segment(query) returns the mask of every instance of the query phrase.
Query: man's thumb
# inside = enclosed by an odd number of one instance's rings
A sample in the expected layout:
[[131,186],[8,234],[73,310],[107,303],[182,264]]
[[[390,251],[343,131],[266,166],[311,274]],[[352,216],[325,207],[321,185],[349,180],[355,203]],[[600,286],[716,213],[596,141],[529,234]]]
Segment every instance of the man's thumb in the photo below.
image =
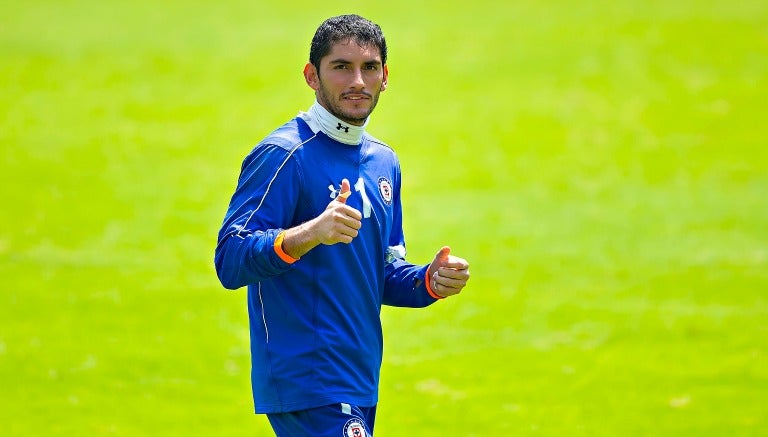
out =
[[448,262],[448,258],[450,253],[450,247],[444,245],[437,253],[434,259],[430,265],[428,269],[428,273],[431,277],[437,270],[439,268],[444,264]]
[[443,246],[439,251],[436,256],[435,259],[441,262],[447,262],[450,252],[451,248],[447,246]]
[[336,200],[342,203],[346,203],[347,198],[351,195],[350,183],[349,183],[348,179],[344,178],[342,181],[340,192]]

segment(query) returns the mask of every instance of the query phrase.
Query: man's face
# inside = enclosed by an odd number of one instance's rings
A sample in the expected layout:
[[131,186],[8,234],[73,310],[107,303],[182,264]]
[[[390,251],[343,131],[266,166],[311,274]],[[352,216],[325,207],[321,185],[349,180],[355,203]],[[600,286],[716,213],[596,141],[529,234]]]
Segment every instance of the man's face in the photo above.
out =
[[304,72],[307,83],[315,90],[318,102],[336,117],[352,125],[361,126],[376,106],[380,92],[386,89],[388,73],[386,65],[382,65],[379,49],[374,45],[362,47],[352,40],[344,40],[333,45],[330,53],[321,59],[319,72],[311,63],[306,66]]

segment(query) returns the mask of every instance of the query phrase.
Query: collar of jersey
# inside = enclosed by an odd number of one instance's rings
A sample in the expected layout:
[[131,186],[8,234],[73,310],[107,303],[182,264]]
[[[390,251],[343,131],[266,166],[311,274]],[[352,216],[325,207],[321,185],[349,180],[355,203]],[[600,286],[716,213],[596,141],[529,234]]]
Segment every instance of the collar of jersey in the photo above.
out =
[[357,126],[351,125],[339,119],[333,115],[316,101],[307,112],[300,112],[299,115],[310,127],[314,133],[323,132],[328,136],[339,142],[350,145],[359,145],[369,120],[368,118],[363,126]]

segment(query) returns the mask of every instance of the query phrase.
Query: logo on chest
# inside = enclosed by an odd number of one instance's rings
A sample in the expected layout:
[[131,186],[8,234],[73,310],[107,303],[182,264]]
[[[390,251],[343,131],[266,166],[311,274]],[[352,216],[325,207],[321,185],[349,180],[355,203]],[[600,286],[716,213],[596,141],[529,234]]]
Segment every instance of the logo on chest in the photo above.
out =
[[392,197],[393,197],[392,186],[389,180],[385,177],[380,177],[378,180],[378,186],[379,192],[383,200],[387,205],[391,205]]
[[333,199],[337,198],[340,192],[340,185],[339,188],[337,188],[332,184],[328,186],[329,191],[330,189],[330,193],[329,197],[332,199]]

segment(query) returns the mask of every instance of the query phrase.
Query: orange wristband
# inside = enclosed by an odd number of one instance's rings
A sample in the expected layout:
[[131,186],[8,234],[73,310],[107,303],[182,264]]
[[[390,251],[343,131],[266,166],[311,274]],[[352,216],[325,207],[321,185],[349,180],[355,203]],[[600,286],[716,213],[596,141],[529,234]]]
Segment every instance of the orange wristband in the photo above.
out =
[[445,297],[439,295],[432,290],[431,283],[431,279],[429,276],[429,269],[427,269],[425,276],[425,283],[428,294],[432,297],[439,300],[440,299],[444,299]]
[[274,249],[277,254],[280,258],[282,260],[287,263],[291,264],[299,260],[298,258],[294,258],[289,255],[283,250],[282,245],[286,231],[281,231],[276,238],[274,242]]

